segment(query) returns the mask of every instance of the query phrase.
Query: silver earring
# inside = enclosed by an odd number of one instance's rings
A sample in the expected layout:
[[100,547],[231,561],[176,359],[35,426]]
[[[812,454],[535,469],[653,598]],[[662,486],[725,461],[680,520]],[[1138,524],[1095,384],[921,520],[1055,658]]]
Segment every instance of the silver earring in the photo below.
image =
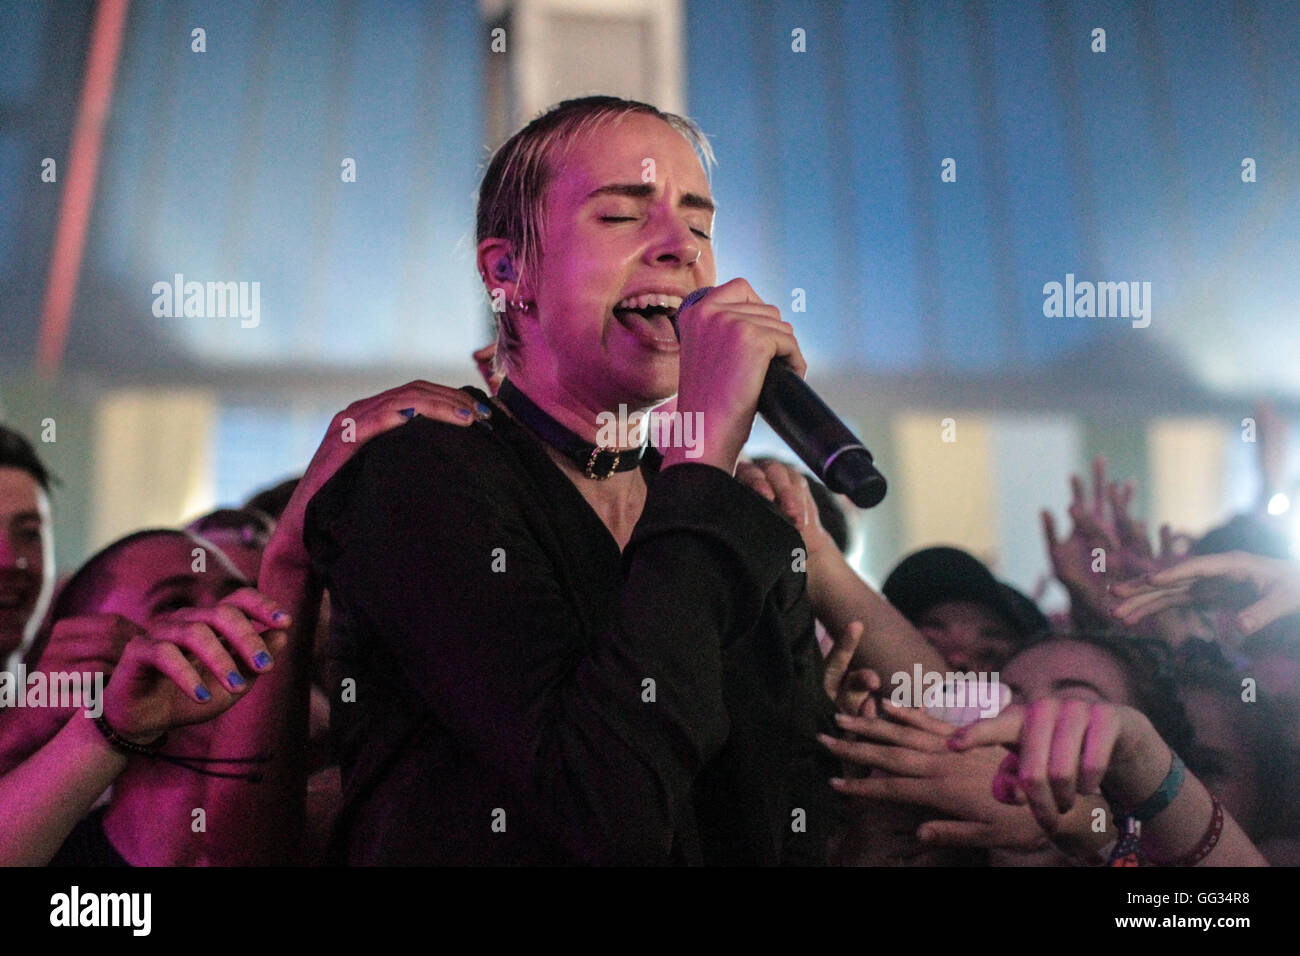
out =
[[15,562],[17,567],[21,570],[26,570],[28,567],[28,559],[25,557],[18,557]]

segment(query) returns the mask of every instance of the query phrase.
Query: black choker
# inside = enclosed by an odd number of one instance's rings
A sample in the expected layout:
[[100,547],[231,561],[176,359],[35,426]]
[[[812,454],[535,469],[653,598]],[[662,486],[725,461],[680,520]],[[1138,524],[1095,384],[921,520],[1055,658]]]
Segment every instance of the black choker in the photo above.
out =
[[639,467],[646,450],[646,443],[634,449],[616,450],[603,448],[586,441],[551,417],[507,379],[502,380],[496,396],[519,420],[553,448],[570,459],[581,468],[588,479],[606,480],[615,473],[629,471]]

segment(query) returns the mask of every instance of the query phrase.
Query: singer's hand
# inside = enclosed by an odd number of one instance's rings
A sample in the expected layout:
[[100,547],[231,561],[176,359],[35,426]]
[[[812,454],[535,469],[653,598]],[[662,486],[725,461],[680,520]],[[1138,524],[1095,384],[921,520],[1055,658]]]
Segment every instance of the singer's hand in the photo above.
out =
[[666,452],[663,467],[692,462],[711,464],[733,475],[741,449],[750,434],[764,377],[773,358],[783,358],[801,377],[807,368],[790,324],[782,320],[778,308],[763,303],[744,279],[737,278],[712,290],[679,315],[677,322],[681,344],[678,401],[678,411],[702,413],[703,438],[699,456],[688,458],[683,448],[671,448]]

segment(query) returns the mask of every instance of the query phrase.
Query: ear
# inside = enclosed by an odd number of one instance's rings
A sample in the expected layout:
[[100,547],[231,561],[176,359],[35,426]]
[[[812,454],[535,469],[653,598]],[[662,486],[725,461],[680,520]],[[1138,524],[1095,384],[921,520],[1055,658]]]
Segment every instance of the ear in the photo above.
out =
[[489,297],[497,298],[497,290],[502,290],[506,302],[515,302],[518,297],[518,266],[511,243],[507,240],[498,238],[488,238],[479,243],[477,254],[477,267]]

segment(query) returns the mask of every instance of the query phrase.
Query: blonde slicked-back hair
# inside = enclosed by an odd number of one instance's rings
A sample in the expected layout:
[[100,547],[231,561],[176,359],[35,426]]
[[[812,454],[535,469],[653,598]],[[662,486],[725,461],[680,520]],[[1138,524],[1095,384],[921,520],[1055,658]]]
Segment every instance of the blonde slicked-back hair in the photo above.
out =
[[[690,119],[660,110],[650,104],[611,96],[590,96],[567,100],[551,107],[509,138],[493,155],[479,189],[476,220],[476,245],[488,238],[503,238],[512,244],[516,286],[520,289],[539,266],[546,189],[571,145],[585,134],[632,113],[655,116],[682,134],[696,150],[708,174],[715,164],[712,148],[703,131]],[[507,302],[503,311],[496,312],[497,328],[496,370],[508,372],[521,344],[512,303]]]

